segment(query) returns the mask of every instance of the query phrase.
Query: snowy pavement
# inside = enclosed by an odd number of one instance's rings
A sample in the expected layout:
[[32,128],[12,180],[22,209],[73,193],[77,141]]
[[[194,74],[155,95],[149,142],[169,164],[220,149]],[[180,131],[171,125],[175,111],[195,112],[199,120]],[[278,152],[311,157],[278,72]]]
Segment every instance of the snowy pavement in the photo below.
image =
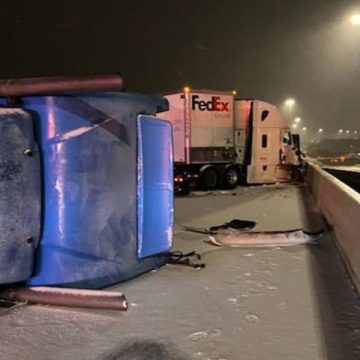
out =
[[[257,230],[284,230],[301,227],[312,230],[324,226],[307,189],[289,184],[240,188],[235,192],[207,194],[176,199],[175,250],[198,250],[207,266],[202,271],[176,265],[170,265],[113,288],[125,292],[130,305],[128,312],[68,309],[40,306],[23,306],[1,314],[0,321],[0,360],[104,359],[106,354],[113,353],[120,348],[126,349],[128,356],[119,355],[116,359],[163,359],[157,353],[168,353],[164,359],[259,360],[313,360],[317,359],[352,360],[360,358],[360,303],[352,288],[329,234],[323,237],[319,246],[297,246],[289,248],[253,248],[239,249],[214,247],[203,242],[207,236],[183,231],[181,225],[204,227],[221,224],[234,218],[258,221]],[[138,350],[145,352],[145,357],[135,357]]]

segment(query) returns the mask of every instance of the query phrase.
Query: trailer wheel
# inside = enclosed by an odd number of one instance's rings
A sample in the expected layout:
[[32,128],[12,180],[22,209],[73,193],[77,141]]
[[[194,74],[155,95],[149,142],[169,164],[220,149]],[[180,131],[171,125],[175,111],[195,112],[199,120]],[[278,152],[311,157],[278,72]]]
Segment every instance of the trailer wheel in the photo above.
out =
[[239,175],[237,170],[235,166],[229,166],[225,168],[222,175],[222,187],[226,189],[232,189],[236,188],[239,182]]
[[202,190],[212,190],[217,188],[218,180],[218,173],[216,170],[214,166],[209,165],[204,167],[200,170],[201,176],[201,186]]

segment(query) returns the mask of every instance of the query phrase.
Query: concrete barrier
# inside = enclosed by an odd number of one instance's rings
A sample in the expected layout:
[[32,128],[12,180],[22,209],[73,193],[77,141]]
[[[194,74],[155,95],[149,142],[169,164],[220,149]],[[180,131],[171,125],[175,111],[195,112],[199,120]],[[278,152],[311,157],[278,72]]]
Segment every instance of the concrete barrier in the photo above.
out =
[[336,178],[325,171],[318,165],[314,163],[309,163],[307,181],[314,196],[317,204],[335,234],[337,244],[346,265],[352,277],[353,282],[360,295],[360,194]]

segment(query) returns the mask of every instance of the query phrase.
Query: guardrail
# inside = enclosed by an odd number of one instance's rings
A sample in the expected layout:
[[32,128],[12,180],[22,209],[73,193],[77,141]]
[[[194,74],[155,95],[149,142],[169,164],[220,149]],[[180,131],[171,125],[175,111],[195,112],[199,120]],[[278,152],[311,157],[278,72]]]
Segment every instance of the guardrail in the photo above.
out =
[[320,166],[314,163],[309,163],[307,181],[314,196],[317,204],[335,234],[337,244],[341,254],[352,278],[354,284],[360,295],[360,194],[332,175],[323,170]]

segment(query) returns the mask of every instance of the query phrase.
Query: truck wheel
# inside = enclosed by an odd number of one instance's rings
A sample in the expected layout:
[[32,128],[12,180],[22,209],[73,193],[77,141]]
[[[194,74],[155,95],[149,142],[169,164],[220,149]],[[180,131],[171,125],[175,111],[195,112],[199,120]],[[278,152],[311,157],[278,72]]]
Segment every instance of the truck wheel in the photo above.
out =
[[222,175],[222,187],[226,189],[233,189],[237,187],[239,180],[239,175],[237,170],[236,167],[232,166],[229,166],[225,168]]
[[218,182],[218,174],[216,170],[213,166],[207,166],[200,170],[201,174],[201,186],[202,190],[211,190],[216,189]]

